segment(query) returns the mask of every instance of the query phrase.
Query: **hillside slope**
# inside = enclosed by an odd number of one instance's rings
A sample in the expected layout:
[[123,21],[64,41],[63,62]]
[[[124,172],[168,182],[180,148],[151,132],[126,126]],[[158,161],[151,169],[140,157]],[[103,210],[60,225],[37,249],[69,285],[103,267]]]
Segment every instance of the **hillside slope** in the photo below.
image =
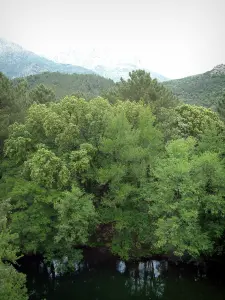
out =
[[186,103],[200,105],[210,108],[214,109],[218,101],[222,95],[225,91],[225,65],[218,65],[211,70],[205,73],[201,74],[180,79],[163,82],[163,85],[170,89],[173,93]]
[[[46,71],[45,73],[34,75],[29,76],[25,78],[27,81],[30,89],[40,84],[43,84],[54,91],[57,99],[59,99],[67,95],[76,94],[80,94],[88,99],[99,96],[103,90],[109,89],[115,84],[112,80],[104,78],[98,75],[92,74],[64,74],[57,72],[50,73]],[[14,80],[17,81],[18,79]]]
[[59,72],[71,74],[75,73],[80,74],[94,74],[94,71],[88,69],[83,67],[66,64],[60,64],[35,54],[35,53],[28,51],[24,49],[20,46],[14,43],[12,43],[0,38],[0,72],[4,73],[8,78],[22,77],[26,76],[40,73],[48,71],[49,72]]

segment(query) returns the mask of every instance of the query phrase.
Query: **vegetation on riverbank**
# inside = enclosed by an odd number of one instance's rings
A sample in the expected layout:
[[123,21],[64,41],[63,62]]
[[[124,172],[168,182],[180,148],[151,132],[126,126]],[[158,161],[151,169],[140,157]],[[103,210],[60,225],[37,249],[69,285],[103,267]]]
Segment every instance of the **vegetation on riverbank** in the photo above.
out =
[[[170,253],[180,256],[187,254],[196,257],[203,255],[224,254],[225,211],[225,130],[222,101],[219,109],[220,115],[206,108],[180,103],[173,94],[142,70],[132,72],[127,82],[123,80],[111,90],[104,93],[104,98],[98,97],[89,101],[75,96],[69,96],[57,102],[51,90],[42,86],[30,92],[23,81],[16,87],[4,75],[0,76],[0,96],[1,148],[2,158],[0,168],[0,203],[2,208],[0,217],[2,252],[0,252],[1,264],[10,275],[10,271],[4,261],[16,261],[16,256],[22,254],[41,253],[49,260],[66,256],[71,261],[80,259],[82,252],[76,249],[77,245],[98,246],[107,246],[113,254],[119,255],[123,259],[136,258],[153,254]],[[24,278],[16,272],[21,289],[21,297],[17,299],[25,299],[23,286]],[[16,299],[11,296],[2,299]]]

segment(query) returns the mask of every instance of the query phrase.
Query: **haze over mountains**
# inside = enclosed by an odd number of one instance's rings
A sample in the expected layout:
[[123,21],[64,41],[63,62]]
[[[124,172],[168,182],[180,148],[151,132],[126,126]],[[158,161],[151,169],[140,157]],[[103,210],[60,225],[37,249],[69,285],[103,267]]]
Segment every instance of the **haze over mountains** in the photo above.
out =
[[[59,98],[68,92],[72,93],[76,92],[83,93],[88,97],[87,82],[90,87],[91,95],[96,95],[105,88],[113,85],[113,82],[108,81],[104,78],[112,79],[115,82],[119,81],[121,77],[127,81],[130,72],[139,69],[143,69],[150,73],[152,78],[156,78],[168,88],[180,99],[186,103],[201,105],[207,107],[214,108],[221,96],[225,91],[225,65],[221,64],[214,67],[213,69],[202,74],[186,77],[180,79],[170,80],[162,75],[151,71],[145,68],[137,57],[128,56],[117,60],[114,56],[113,53],[88,49],[82,53],[77,50],[68,50],[68,52],[62,52],[52,58],[52,60],[34,53],[26,50],[19,45],[0,38],[0,71],[10,78],[24,77],[49,72],[49,73],[37,78],[29,78],[29,82],[42,83],[53,89]],[[85,77],[81,78],[76,76],[71,77],[71,78],[62,74],[84,74],[95,75],[98,77]],[[62,73],[61,75],[54,72]]]
[[[0,38],[0,71],[11,78],[28,76],[46,72],[58,72],[70,74],[76,73],[77,74],[98,74],[104,77],[112,79],[115,81],[119,81],[122,76],[126,80],[130,71],[142,68],[140,63],[132,63],[120,61],[109,64],[105,65],[99,64],[107,57],[108,53],[105,53],[102,57],[94,51],[87,52],[82,54],[74,51],[67,53],[62,53],[57,56],[50,59],[38,55],[30,51],[25,50],[19,45]],[[152,77],[162,81],[168,79],[162,75],[147,69],[146,71],[150,72]]]
[[151,77],[158,79],[160,82],[168,80],[168,78],[158,73],[148,69],[141,61],[139,57],[128,54],[124,55],[116,53],[116,55],[110,48],[100,49],[94,49],[87,49],[83,51],[72,49],[67,51],[61,52],[56,55],[51,56],[50,58],[60,63],[76,64],[88,68],[92,70],[98,74],[104,77],[112,79],[115,81],[119,81],[121,77],[126,80],[129,76],[129,74],[132,70],[143,69],[151,73]]
[[60,64],[40,56],[32,52],[28,51],[24,49],[20,46],[14,43],[8,41],[4,39],[0,38],[0,71],[10,78],[21,77],[40,73],[48,71],[51,72],[56,72],[56,71],[70,74],[74,73],[81,74],[93,74],[94,72],[86,68],[74,65]]

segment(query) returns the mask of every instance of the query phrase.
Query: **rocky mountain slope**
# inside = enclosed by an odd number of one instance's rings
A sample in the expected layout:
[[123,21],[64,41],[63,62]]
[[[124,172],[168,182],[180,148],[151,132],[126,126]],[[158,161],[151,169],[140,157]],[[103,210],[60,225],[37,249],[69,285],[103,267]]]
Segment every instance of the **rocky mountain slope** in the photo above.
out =
[[164,76],[148,69],[141,65],[139,59],[135,59],[128,57],[122,59],[113,55],[112,53],[105,52],[103,51],[99,53],[94,50],[88,49],[84,52],[76,50],[66,52],[47,58],[26,50],[16,44],[0,38],[0,72],[3,72],[7,77],[11,78],[22,77],[47,72],[57,72],[71,74],[75,73],[80,74],[96,74],[115,81],[119,81],[121,77],[126,80],[129,76],[129,72],[139,69],[143,69],[151,73],[151,78],[156,78],[161,82],[169,79]]
[[94,74],[94,71],[83,67],[67,64],[60,64],[40,56],[32,52],[28,51],[24,49],[20,46],[16,44],[0,38],[0,72],[3,72],[6,76],[10,78],[21,77],[40,73],[48,71],[49,72],[58,72],[72,74],[72,73],[83,74]]

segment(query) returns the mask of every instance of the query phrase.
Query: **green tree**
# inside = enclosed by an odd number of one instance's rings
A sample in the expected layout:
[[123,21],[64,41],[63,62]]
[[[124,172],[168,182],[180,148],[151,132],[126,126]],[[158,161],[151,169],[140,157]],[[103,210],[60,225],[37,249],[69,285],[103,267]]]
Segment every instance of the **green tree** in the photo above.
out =
[[71,245],[86,245],[88,242],[89,234],[95,227],[97,219],[95,208],[92,201],[92,195],[88,195],[77,187],[74,186],[71,192],[64,192],[59,200],[55,204],[55,208],[57,212],[58,216],[57,233],[55,237],[55,242],[60,245],[64,245],[64,254],[66,253],[67,256],[75,257],[77,260],[79,252],[71,251]]
[[217,111],[223,121],[225,121],[225,94],[223,94],[223,95],[219,101],[218,102],[217,107]]
[[218,134],[222,132],[224,128],[224,124],[219,118],[218,114],[209,109],[199,106],[192,105],[186,104],[177,106],[175,109],[162,110],[159,118],[158,119],[158,126],[160,130],[164,133],[166,140],[170,139],[174,139],[182,137],[186,138],[190,136],[194,137],[199,139],[202,134],[207,131],[215,129],[215,132]]
[[0,153],[2,152],[4,140],[8,137],[8,127],[16,121],[22,122],[24,119],[26,110],[30,104],[30,101],[28,95],[28,89],[26,81],[20,80],[17,85],[13,85],[12,81],[10,81],[7,77],[0,73]]
[[11,114],[10,110],[13,106],[14,100],[13,86],[9,79],[1,73],[0,74],[0,152],[1,152],[5,138],[7,137],[8,131],[8,127],[11,121]]
[[112,225],[113,236],[109,243],[113,252],[124,258],[142,256],[146,247],[148,255],[151,248],[151,231],[149,231],[151,221],[147,213],[147,202],[143,199],[141,191],[144,183],[150,180],[150,170],[154,165],[155,159],[162,152],[161,136],[160,132],[156,130],[153,124],[155,119],[152,114],[150,108],[140,103],[136,104],[128,102],[118,102],[114,107],[116,113],[110,118],[104,136],[100,145],[100,149],[101,156],[100,165],[97,171],[97,179],[102,191],[100,207],[100,215],[102,219],[102,223],[109,227]]
[[[137,206],[138,191],[142,183],[150,179],[150,170],[154,164],[155,159],[162,151],[161,133],[154,126],[154,118],[149,107],[141,103],[124,102],[118,101],[115,105],[111,105],[101,97],[87,102],[81,98],[68,97],[57,103],[53,103],[47,106],[34,104],[28,111],[25,124],[15,124],[11,126],[9,139],[5,143],[5,154],[18,170],[18,178],[6,194],[11,197],[15,209],[12,218],[11,228],[13,232],[19,233],[20,240],[19,244],[23,252],[57,253],[62,250],[59,242],[62,238],[67,242],[68,250],[80,243],[88,243],[88,237],[93,231],[94,226],[89,225],[100,222],[108,226],[116,220],[115,234],[110,244],[114,252],[124,256],[128,256],[135,252],[139,244],[149,242],[148,219],[145,200]],[[137,221],[129,241],[129,246],[123,247],[123,243],[116,246],[116,240],[122,238],[133,223],[137,214]],[[147,221],[143,235],[141,233],[143,228],[140,220],[145,217]],[[127,209],[128,215],[121,218],[121,212]],[[31,225],[20,228],[19,223],[28,224],[28,220]],[[5,180],[13,181],[7,174],[6,169]],[[126,221],[126,229],[120,226]],[[82,207],[79,201],[87,204]],[[72,191],[74,185],[79,189]],[[69,237],[72,231],[74,238]],[[59,202],[55,207],[56,198]],[[76,233],[79,228],[81,233]],[[57,236],[57,241],[52,237]],[[84,240],[80,239],[82,235]]]
[[224,189],[224,125],[216,113],[210,110],[184,104],[174,108],[166,108],[154,117],[152,105],[144,101],[119,99],[112,103],[100,97],[88,101],[71,96],[60,101],[43,104],[34,103],[28,110],[24,122],[12,124],[9,128],[9,136],[5,143],[5,158],[2,164],[2,177],[0,183],[0,201],[10,198],[12,207],[9,225],[10,233],[17,235],[15,246],[23,253],[41,253],[49,260],[66,256],[72,261],[80,258],[80,253],[76,248],[81,245],[106,246],[115,254],[126,259],[131,257],[135,258],[152,254],[173,252],[179,255],[186,253],[197,256],[203,253],[209,254],[218,251],[224,231]]
[[[83,98],[89,101],[90,100],[101,95],[102,91],[106,90],[115,85],[113,80],[102,77],[95,74],[68,74],[57,72],[45,72],[40,74],[32,75],[25,77],[25,78],[28,83],[29,89],[31,90],[37,87],[38,85],[43,84],[48,88],[52,89],[55,95],[57,100],[62,99],[67,96],[73,95],[79,98]],[[17,83],[19,79],[13,79]]]
[[41,84],[35,87],[35,88],[31,90],[29,96],[32,102],[33,103],[42,104],[46,104],[50,102],[54,102],[56,99],[54,92],[53,93],[52,89],[47,88],[45,85]]
[[198,153],[198,149],[196,149],[196,141],[192,138],[188,138],[187,140],[181,139],[170,142],[166,148],[167,154],[165,158],[158,161],[154,171],[155,181],[146,187],[146,192],[150,200],[149,213],[154,223],[155,245],[161,252],[166,253],[174,252],[178,255],[182,255],[188,253],[194,256],[198,256],[202,253],[207,254],[212,254],[215,250],[214,243],[222,237],[224,231],[225,195],[225,176],[224,167],[217,153],[210,152]]
[[121,81],[118,83],[107,92],[103,94],[110,102],[114,103],[117,99],[124,100],[128,100],[137,102],[141,100],[146,104],[150,104],[152,109],[155,114],[158,114],[161,108],[164,107],[166,108],[175,107],[179,102],[175,96],[161,84],[155,79],[151,78],[150,74],[143,70],[137,70],[129,73],[129,77],[127,81],[121,78]]

